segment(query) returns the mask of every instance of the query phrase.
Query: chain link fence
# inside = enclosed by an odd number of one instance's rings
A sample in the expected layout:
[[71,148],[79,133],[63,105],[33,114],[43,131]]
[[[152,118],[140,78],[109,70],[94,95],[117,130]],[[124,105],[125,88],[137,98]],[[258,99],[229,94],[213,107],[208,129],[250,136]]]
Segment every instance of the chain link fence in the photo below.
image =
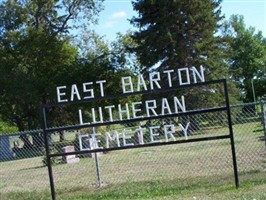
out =
[[[233,184],[233,171],[232,154],[229,139],[218,140],[147,147],[113,151],[52,157],[53,173],[56,191],[59,196],[67,190],[78,188],[88,188],[142,181],[169,180],[184,180],[197,177],[209,177],[218,181],[223,177],[232,177]],[[157,120],[145,121],[123,125],[114,125],[68,131],[56,132],[49,134],[49,145],[52,153],[78,151],[86,149],[136,145],[140,145],[153,142],[163,142],[183,140],[205,137],[225,135],[229,134],[227,116],[225,111],[221,111]],[[0,193],[49,190],[49,182],[42,129],[26,132],[0,135]],[[241,183],[241,175],[251,173],[250,180],[257,174],[266,176],[266,125],[265,102],[233,105],[231,110],[238,168]],[[97,143],[93,143],[88,136],[93,132],[98,134]],[[117,133],[121,137],[114,137]]]

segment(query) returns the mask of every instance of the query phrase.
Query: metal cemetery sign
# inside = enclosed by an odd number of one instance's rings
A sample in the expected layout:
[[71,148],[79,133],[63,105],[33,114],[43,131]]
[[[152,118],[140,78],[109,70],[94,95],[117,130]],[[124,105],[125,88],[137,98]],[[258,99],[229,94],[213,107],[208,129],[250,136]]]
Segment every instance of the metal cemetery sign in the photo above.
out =
[[[226,80],[205,81],[204,69],[201,65],[199,69],[194,67],[188,68],[172,69],[159,72],[151,72],[145,79],[143,75],[121,77],[120,86],[117,87],[118,93],[114,94],[109,94],[106,88],[108,84],[107,80],[101,80],[94,82],[85,82],[80,85],[74,84],[70,86],[59,86],[56,88],[57,96],[57,103],[51,104],[43,105],[42,109],[43,119],[43,128],[45,140],[47,161],[52,195],[52,199],[56,199],[51,160],[52,157],[80,154],[84,154],[125,149],[164,145],[226,139],[230,140],[231,146],[233,166],[236,187],[239,187],[237,167],[232,126]],[[171,119],[185,119],[196,114],[222,111],[226,113],[228,124],[228,130],[229,134],[204,137],[189,138],[189,130],[193,124],[193,121],[183,120],[182,123],[172,123]],[[54,131],[72,130],[91,127],[94,130],[90,133],[79,137],[80,144],[80,150],[74,152],[50,153],[48,142],[48,135]],[[223,106],[215,107],[211,107],[198,103],[193,105],[193,92],[196,94],[208,93],[217,94],[216,88],[220,88],[220,90],[223,95]],[[50,114],[52,109],[60,106],[71,107],[74,117],[71,124],[59,124],[59,126],[54,127],[53,121],[61,116],[55,116]],[[117,124],[125,126],[122,131],[114,130],[108,130],[104,133],[99,133],[94,129],[101,126],[106,126],[110,127]],[[82,146],[82,137],[89,137],[91,145],[95,149],[88,149]],[[161,121],[170,118],[169,123],[161,125],[153,124],[153,120]],[[131,131],[137,133],[137,144],[131,141]],[[180,139],[175,136],[176,129],[181,130],[183,137]],[[133,130],[126,128],[127,123],[132,123],[136,124]],[[104,142],[101,144],[99,138],[104,138]],[[144,128],[143,123],[148,124]],[[148,140],[143,137],[147,136]]]

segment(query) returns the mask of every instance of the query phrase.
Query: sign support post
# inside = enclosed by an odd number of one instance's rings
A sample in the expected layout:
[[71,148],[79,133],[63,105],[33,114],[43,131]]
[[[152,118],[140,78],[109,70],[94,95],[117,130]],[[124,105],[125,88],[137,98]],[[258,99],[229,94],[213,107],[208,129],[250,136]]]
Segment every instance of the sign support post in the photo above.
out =
[[228,94],[227,83],[225,79],[224,79],[223,83],[224,85],[225,101],[226,99],[227,114],[229,129],[230,139],[232,155],[233,163],[234,172],[235,182],[236,188],[239,188],[239,183],[238,172],[236,156],[235,147],[233,131],[232,125],[232,121],[230,107],[229,98]]
[[42,109],[43,131],[43,135],[45,144],[46,156],[46,165],[47,163],[49,177],[50,185],[52,200],[56,200],[56,197],[54,183],[53,175],[51,161],[49,145],[49,142],[47,129],[46,114],[45,108],[43,105]]

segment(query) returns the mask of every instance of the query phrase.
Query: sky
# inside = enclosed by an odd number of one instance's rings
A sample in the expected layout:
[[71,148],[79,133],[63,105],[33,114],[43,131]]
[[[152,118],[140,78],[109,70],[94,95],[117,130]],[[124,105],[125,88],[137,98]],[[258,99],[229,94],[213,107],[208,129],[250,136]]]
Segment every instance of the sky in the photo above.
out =
[[[105,0],[104,5],[104,10],[100,12],[99,18],[99,22],[95,29],[97,33],[104,37],[105,40],[110,41],[115,40],[117,32],[126,33],[126,30],[133,29],[128,20],[137,13],[132,8],[131,0]],[[222,9],[222,13],[224,14],[227,20],[233,14],[238,14],[244,16],[244,20],[246,27],[250,27],[250,26],[254,27],[257,31],[259,30],[263,32],[263,36],[266,37],[266,0],[223,0],[221,5]]]

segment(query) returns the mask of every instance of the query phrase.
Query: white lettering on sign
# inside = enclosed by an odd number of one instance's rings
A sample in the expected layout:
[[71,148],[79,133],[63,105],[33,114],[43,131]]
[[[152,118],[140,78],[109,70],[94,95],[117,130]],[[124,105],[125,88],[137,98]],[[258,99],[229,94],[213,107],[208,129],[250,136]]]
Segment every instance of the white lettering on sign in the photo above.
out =
[[175,77],[176,80],[177,78],[177,84],[181,86],[184,85],[195,84],[199,82],[205,82],[204,70],[203,66],[200,66],[200,70],[194,67],[188,68],[180,68],[176,70],[176,71],[172,69],[170,70],[165,70],[161,72],[163,73],[157,72],[152,72],[147,75],[147,82],[145,82],[145,80],[142,74],[141,74],[137,76],[137,79],[134,83],[133,79],[134,80],[131,76],[122,77],[121,80],[122,90],[123,94],[143,91],[147,91],[149,89],[151,90],[162,89],[166,82],[168,84],[165,86],[170,88],[174,86],[173,82]]
[[109,148],[109,145],[110,141],[116,141],[117,146],[120,147],[119,135],[118,131],[114,131],[114,133],[112,137],[108,131],[105,136],[107,137],[105,137],[106,141],[106,148]]
[[150,86],[151,90],[154,90],[154,85],[156,85],[156,88],[160,89],[161,87],[159,83],[161,81],[160,74],[159,72],[154,72],[149,74],[149,78]]
[[68,102],[68,99],[62,99],[61,97],[66,95],[66,93],[61,91],[63,90],[61,89],[66,89],[66,86],[60,86],[56,88],[57,92],[57,101],[60,103],[64,102]]
[[[95,98],[95,89],[91,87],[93,87],[93,82],[86,82],[82,84],[82,89],[79,89],[78,85],[76,84],[72,84],[69,90],[67,86],[59,86],[56,88],[57,96],[57,102],[59,103],[63,103],[65,102],[78,100],[78,101],[82,100]],[[95,88],[99,89],[99,93],[101,93],[97,96],[103,97],[105,96],[104,87],[104,83],[106,83],[106,80],[102,80],[100,81],[96,81],[95,84],[97,87]]]
[[152,143],[156,143],[161,142],[159,143],[163,142],[160,140],[156,140],[156,138],[154,138],[159,136],[158,130],[156,129],[160,129],[160,126],[151,126],[153,127],[149,127],[150,135],[151,144]]
[[175,70],[166,70],[162,72],[166,74],[167,74],[168,86],[171,87],[172,87],[172,78],[171,73],[175,72],[173,71]]
[[84,99],[87,99],[94,98],[94,90],[90,88],[87,87],[93,84],[93,82],[86,82],[88,83],[83,83],[83,91],[84,93],[88,93],[89,95],[88,96],[84,96]]
[[[93,108],[89,111],[87,111],[88,118],[85,118],[84,113],[80,108],[78,111],[79,121],[80,125],[84,125],[93,123],[114,122],[133,119],[138,119],[146,117],[163,116],[167,114],[172,115],[170,114],[185,113],[186,111],[185,99],[183,95],[179,98],[175,97],[169,100],[165,98],[154,100],[147,100],[143,102],[139,101],[137,102],[125,103],[124,105],[118,104],[118,106],[110,105],[102,107],[98,107],[97,109]],[[108,113],[104,116],[103,113]]]
[[[204,69],[202,65],[199,70],[194,66],[190,68],[180,68],[176,70],[171,69],[160,72],[152,72],[147,75],[147,80],[146,82],[143,74],[139,74],[135,80],[130,76],[126,76],[121,78],[122,92],[124,94],[130,93],[150,90],[163,89],[163,87],[170,87],[168,88],[174,87],[173,81],[176,80],[178,85],[182,86],[183,85],[195,84],[201,82],[205,82]],[[85,82],[81,85],[73,84],[70,87],[66,86],[60,86],[56,87],[57,101],[59,103],[61,103],[91,99],[98,97],[104,97],[106,96],[105,92],[105,88],[106,80],[99,80],[101,81],[89,82]]]
[[122,85],[123,93],[132,93],[134,91],[133,86],[132,79],[129,75],[128,77],[122,77],[121,82],[122,80]]
[[[138,121],[142,119],[148,120],[157,118],[163,116],[169,116],[187,112],[184,95],[178,98],[172,94],[167,94],[160,98],[149,95],[143,99],[141,95],[131,99],[121,100],[118,104],[110,103],[110,105],[106,105],[99,103],[100,107],[91,106],[88,110],[78,109],[79,125],[91,125],[99,126],[104,123],[109,124],[118,123],[128,120],[133,120]],[[122,146],[131,146],[135,145],[132,141],[133,136],[139,145],[143,145],[148,142],[151,143],[157,143],[175,141],[179,138],[179,134],[175,134],[181,131],[186,140],[188,139],[190,122],[184,124],[179,123],[177,128],[174,124],[167,124],[152,126],[145,128],[139,127],[133,130],[129,129],[124,129],[120,132],[116,130],[106,132],[104,137],[99,133],[95,133],[95,127],[93,127],[93,133],[83,137],[89,137],[92,143],[90,147],[99,148],[100,144],[105,144],[107,149],[114,144],[119,147]],[[134,92],[148,91],[160,91],[161,89],[172,88],[176,86],[180,86],[205,82],[204,68],[201,65],[199,70],[193,66],[189,68],[170,69],[152,72],[144,74],[140,74],[134,77],[129,76],[121,77],[119,87],[121,96],[129,96],[124,94],[134,94]],[[90,82],[85,82],[81,84],[73,84],[69,86],[65,85],[56,87],[57,103],[63,103],[72,102],[76,101],[100,99],[110,99],[107,95],[109,86],[105,80]],[[100,138],[105,138],[105,142],[100,142]],[[80,137],[80,142],[86,138]]]
[[[185,129],[180,123],[176,128],[174,124],[166,124],[162,127],[158,126],[153,126],[145,128],[139,127],[135,129],[124,129],[120,131],[115,130],[106,132],[105,135],[100,133],[96,133],[94,128],[93,133],[84,135],[79,137],[80,147],[82,147],[81,142],[82,144],[82,137],[91,138],[91,149],[103,148],[118,147],[125,146],[123,147],[132,146],[136,145],[132,142],[132,137],[136,137],[135,140],[138,145],[153,143],[160,143],[174,141],[178,141],[175,135],[179,130],[183,131],[183,135],[187,137],[184,138],[188,139],[188,134],[187,134],[190,123],[189,122],[185,125]],[[144,132],[149,136],[149,140],[144,141]],[[105,142],[100,142],[99,138],[105,138]],[[87,150],[86,148],[79,148],[82,150]],[[177,137],[180,138],[180,136]]]

